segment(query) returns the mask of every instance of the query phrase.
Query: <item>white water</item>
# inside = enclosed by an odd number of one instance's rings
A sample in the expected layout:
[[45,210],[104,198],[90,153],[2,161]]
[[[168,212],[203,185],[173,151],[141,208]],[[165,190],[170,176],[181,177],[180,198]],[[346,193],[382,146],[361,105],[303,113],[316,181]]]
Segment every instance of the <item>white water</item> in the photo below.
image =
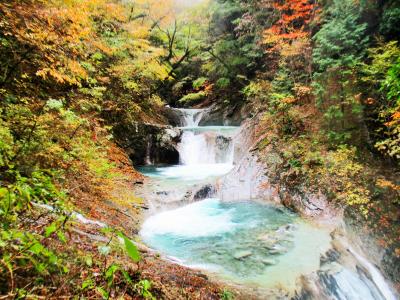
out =
[[177,110],[181,113],[182,117],[181,120],[183,124],[184,127],[198,127],[199,124],[205,111],[204,109],[175,109]]
[[204,132],[198,133],[191,131],[184,131],[180,144],[178,146],[178,150],[180,154],[180,160],[181,164],[186,165],[215,164],[228,164],[233,165],[233,157],[234,157],[232,140],[230,138],[226,138],[218,133],[212,132]]
[[234,147],[233,138],[236,132],[237,127],[227,126],[198,126],[202,117],[206,110],[200,109],[175,109],[181,118],[181,123],[185,126],[180,128],[183,132],[177,148],[180,158],[180,164],[173,166],[163,166],[142,168],[141,171],[147,176],[159,178],[186,181],[201,181],[210,178],[218,177],[226,174],[233,169],[234,151]]
[[183,182],[201,181],[205,180],[209,178],[213,178],[225,175],[232,169],[232,164],[227,164],[221,163],[219,164],[209,164],[187,165],[180,165],[164,167],[144,168],[140,169],[145,175],[163,180],[177,180]]
[[339,273],[334,275],[336,282],[337,286],[336,295],[331,295],[334,299],[341,300],[351,299],[352,300],[384,300],[374,286],[372,286],[366,278],[363,281],[358,274],[349,270],[345,268]]
[[[285,289],[293,291],[296,287],[296,280],[303,274],[309,274],[319,268],[320,255],[329,249],[330,236],[328,231],[314,227],[302,221],[295,215],[286,210],[282,210],[270,205],[264,205],[253,202],[223,202],[218,199],[210,198],[176,209],[159,213],[148,218],[145,222],[140,233],[143,239],[151,246],[178,260],[182,264],[209,271],[215,271],[228,280],[239,283],[271,288],[283,286]],[[249,255],[243,258],[234,257],[248,251]],[[283,252],[272,253],[270,247],[275,247]]]
[[[199,127],[198,125],[205,110],[197,110],[185,109],[182,110],[183,122],[187,126],[180,128],[184,131],[182,135],[181,141],[178,146],[178,150],[180,154],[180,164],[185,165],[220,164],[229,164],[233,166],[234,149],[231,137],[223,134],[220,129],[224,126],[218,127],[214,126],[209,128],[207,127]],[[198,128],[203,128],[203,130],[195,130]]]
[[349,246],[349,250],[364,268],[366,268],[369,273],[371,276],[373,281],[379,289],[382,294],[385,298],[387,300],[396,300],[396,298],[391,289],[385,280],[381,272],[370,262],[364,257],[359,254],[350,247]]
[[160,213],[147,219],[142,228],[141,235],[146,238],[150,238],[155,234],[161,235],[170,234],[182,237],[204,237],[231,231],[236,226],[232,221],[232,217],[229,210],[219,214],[216,208],[212,205],[215,199],[209,199],[195,203],[173,210]]

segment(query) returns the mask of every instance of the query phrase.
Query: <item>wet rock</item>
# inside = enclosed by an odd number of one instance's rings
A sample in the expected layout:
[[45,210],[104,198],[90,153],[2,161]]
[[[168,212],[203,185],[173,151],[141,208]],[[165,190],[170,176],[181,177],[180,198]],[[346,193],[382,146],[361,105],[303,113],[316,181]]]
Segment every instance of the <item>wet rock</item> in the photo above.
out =
[[262,259],[261,262],[266,265],[274,265],[278,262],[277,261],[273,259],[269,259],[265,258],[267,259]]
[[210,184],[203,187],[195,193],[194,198],[192,198],[196,201],[201,200],[208,198],[209,198],[215,194],[215,187],[212,185]]
[[230,125],[239,125],[247,116],[248,111],[242,111],[239,106],[225,106],[218,104],[209,108],[207,114],[205,114],[200,123],[200,126],[209,126]]
[[333,262],[337,261],[340,257],[341,256],[339,252],[334,249],[331,249],[328,251],[323,255],[321,255],[320,262],[321,266],[322,265]]
[[287,249],[286,248],[279,245],[274,245],[270,251],[268,252],[271,254],[282,254],[287,252]]
[[156,192],[157,195],[161,195],[166,196],[168,195],[168,192],[166,191],[160,191]]
[[180,138],[181,130],[168,126],[134,122],[129,124],[123,123],[121,122],[113,127],[113,133],[118,143],[127,153],[134,164],[134,165],[157,164],[167,163],[168,164],[175,164],[179,163],[179,154],[176,148]]
[[233,255],[235,259],[240,260],[248,257],[252,255],[253,253],[251,251],[245,250],[247,251],[240,251],[233,254],[235,255]]
[[132,206],[135,208],[147,210],[149,210],[149,207],[148,206],[134,203],[132,203]]
[[179,115],[178,111],[169,107],[167,107],[163,110],[163,114],[167,119],[170,125],[176,127],[182,126],[181,121],[181,115]]

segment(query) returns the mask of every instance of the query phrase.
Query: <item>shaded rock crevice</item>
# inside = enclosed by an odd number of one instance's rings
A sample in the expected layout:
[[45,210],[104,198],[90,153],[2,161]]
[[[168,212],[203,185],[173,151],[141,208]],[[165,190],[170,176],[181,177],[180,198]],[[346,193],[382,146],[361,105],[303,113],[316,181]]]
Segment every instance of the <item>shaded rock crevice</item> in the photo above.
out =
[[177,150],[177,145],[180,140],[181,132],[180,130],[170,126],[133,122],[135,123],[118,125],[113,128],[113,133],[119,146],[124,149],[134,165],[159,164],[177,164],[179,161],[179,154]]

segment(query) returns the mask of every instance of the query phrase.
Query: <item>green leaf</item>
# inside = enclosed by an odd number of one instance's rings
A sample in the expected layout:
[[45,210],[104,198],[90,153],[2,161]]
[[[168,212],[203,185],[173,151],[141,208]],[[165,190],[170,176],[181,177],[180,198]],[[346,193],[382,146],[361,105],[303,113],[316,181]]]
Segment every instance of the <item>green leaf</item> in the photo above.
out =
[[40,264],[36,264],[35,267],[39,273],[43,273],[46,269],[46,265],[42,263],[38,263]]
[[103,298],[104,299],[108,299],[109,297],[109,295],[107,291],[106,291],[101,287],[97,287],[97,290]]
[[89,257],[86,257],[85,262],[87,266],[91,267],[93,264],[93,260],[91,256],[87,256]]
[[57,226],[56,223],[53,222],[52,224],[46,227],[45,232],[45,237],[48,237],[57,230]]
[[83,290],[87,288],[92,288],[94,287],[94,283],[92,279],[86,279],[82,284],[81,289]]
[[127,283],[132,284],[133,284],[132,279],[131,280],[130,276],[127,271],[126,271],[122,269],[121,270],[121,271]]
[[32,253],[39,255],[43,253],[45,249],[40,243],[37,242],[33,244],[29,249]]
[[114,275],[117,270],[118,272],[119,267],[117,265],[113,264],[106,270],[105,276],[109,286],[111,286],[114,279]]
[[65,242],[67,241],[65,236],[63,232],[61,231],[57,231],[57,235],[61,242],[62,241],[63,243],[67,243]]
[[7,193],[8,195],[8,189],[6,188],[0,188],[0,198],[3,198]]
[[123,233],[120,232],[119,235],[124,241],[125,247],[126,250],[131,259],[135,262],[137,262],[141,260],[140,254],[137,248],[130,239],[126,237]]

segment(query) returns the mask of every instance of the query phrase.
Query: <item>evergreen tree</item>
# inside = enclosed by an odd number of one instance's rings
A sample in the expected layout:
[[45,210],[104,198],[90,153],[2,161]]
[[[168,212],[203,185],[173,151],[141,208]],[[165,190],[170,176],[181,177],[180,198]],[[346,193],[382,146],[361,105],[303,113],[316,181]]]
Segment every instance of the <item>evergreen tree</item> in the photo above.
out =
[[324,24],[320,30],[314,37],[315,47],[313,53],[313,58],[319,72],[323,72],[331,68],[350,67],[363,57],[368,40],[365,33],[366,32],[367,24],[359,22],[360,16],[359,8],[355,6],[353,1],[349,0],[334,0],[330,7],[326,11]]
[[361,6],[355,6],[353,1],[349,0],[335,0],[326,9],[324,17],[324,23],[318,32],[313,38],[315,45],[313,52],[313,59],[315,67],[314,78],[315,76],[314,88],[320,107],[325,113],[328,137],[332,145],[336,145],[347,141],[360,135],[352,130],[356,128],[360,128],[356,122],[360,122],[361,105],[355,100],[355,92],[353,80],[354,76],[354,67],[362,58],[365,54],[365,50],[369,39],[366,35],[367,24],[360,22]]

